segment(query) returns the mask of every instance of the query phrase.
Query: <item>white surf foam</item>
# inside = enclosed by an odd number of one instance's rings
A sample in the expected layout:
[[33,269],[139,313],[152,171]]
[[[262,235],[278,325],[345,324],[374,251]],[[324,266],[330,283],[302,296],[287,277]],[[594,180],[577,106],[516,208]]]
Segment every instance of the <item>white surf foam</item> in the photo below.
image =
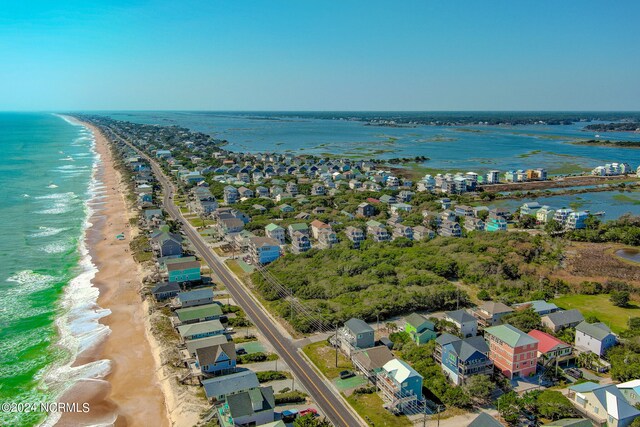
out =
[[65,231],[69,230],[69,228],[59,228],[42,226],[38,228],[40,231],[35,232],[31,234],[30,233],[30,237],[35,238],[46,237],[53,236]]
[[[81,379],[97,379],[104,378],[111,370],[111,360],[100,360],[78,366],[72,367],[78,355],[104,340],[111,332],[108,326],[99,323],[100,319],[111,314],[110,310],[103,309],[97,305],[99,291],[92,282],[98,270],[93,263],[87,247],[87,233],[92,224],[90,220],[95,211],[90,207],[97,195],[95,189],[102,185],[98,182],[96,175],[100,159],[99,155],[95,150],[95,141],[91,137],[91,153],[94,157],[91,180],[88,187],[88,199],[84,202],[85,217],[82,235],[78,245],[78,250],[82,256],[79,262],[79,274],[65,286],[63,296],[61,300],[61,308],[64,314],[55,321],[60,333],[60,339],[58,344],[68,349],[72,355],[65,365],[52,368],[45,376],[45,382],[56,388],[59,396]],[[59,414],[51,414],[43,425],[54,425],[59,418]],[[75,125],[82,125],[71,121],[63,117],[67,121]]]

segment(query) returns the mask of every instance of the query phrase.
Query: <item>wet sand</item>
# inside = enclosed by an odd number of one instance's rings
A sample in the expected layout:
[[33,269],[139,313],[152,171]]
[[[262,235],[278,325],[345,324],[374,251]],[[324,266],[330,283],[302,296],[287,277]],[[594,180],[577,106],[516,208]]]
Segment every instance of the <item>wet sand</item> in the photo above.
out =
[[[78,383],[63,396],[61,402],[89,402],[91,410],[87,413],[63,414],[56,426],[81,426],[107,423],[117,426],[169,426],[165,398],[159,383],[157,360],[154,356],[149,340],[145,307],[139,292],[142,285],[142,272],[129,251],[129,243],[134,232],[129,226],[130,214],[127,210],[124,187],[120,181],[120,176],[113,166],[112,157],[106,141],[96,128],[89,126],[96,137],[96,149],[101,158],[96,177],[105,187],[104,204],[100,205],[89,221],[94,225],[87,231],[87,242],[93,262],[99,270],[92,282],[101,291],[97,302],[100,307],[111,310],[111,314],[99,321],[112,330],[106,340],[78,356],[75,366],[98,360],[107,359],[111,361],[111,371],[104,379],[84,380]],[[114,237],[123,232],[126,238],[120,242]]]

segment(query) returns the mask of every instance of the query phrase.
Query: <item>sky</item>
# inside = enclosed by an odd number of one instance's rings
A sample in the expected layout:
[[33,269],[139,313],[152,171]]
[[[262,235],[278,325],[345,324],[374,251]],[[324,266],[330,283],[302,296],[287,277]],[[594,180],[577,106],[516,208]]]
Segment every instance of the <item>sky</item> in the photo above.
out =
[[0,10],[0,110],[68,111],[73,110],[408,110],[640,110],[640,2],[636,0],[434,1],[316,0],[179,0],[92,0],[34,0],[26,1],[3,1]]

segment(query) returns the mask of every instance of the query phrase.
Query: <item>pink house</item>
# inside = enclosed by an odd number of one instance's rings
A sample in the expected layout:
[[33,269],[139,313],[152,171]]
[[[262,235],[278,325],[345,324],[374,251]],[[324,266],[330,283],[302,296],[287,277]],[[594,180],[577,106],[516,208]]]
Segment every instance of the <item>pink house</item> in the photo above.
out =
[[516,328],[508,324],[486,328],[484,336],[489,344],[489,357],[493,362],[496,368],[500,369],[505,376],[510,379],[518,377],[524,377],[536,373],[536,368],[538,348],[538,340],[528,335]]

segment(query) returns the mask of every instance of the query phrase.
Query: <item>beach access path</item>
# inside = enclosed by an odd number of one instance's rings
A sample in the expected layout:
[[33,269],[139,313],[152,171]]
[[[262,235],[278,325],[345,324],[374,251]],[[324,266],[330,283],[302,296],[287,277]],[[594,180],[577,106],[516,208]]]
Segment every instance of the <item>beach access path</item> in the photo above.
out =
[[263,335],[273,346],[276,351],[291,369],[292,372],[302,383],[320,409],[336,427],[354,427],[366,424],[340,395],[330,387],[316,370],[299,354],[298,350],[292,341],[283,335],[275,321],[268,315],[265,308],[260,304],[254,298],[238,280],[228,268],[207,245],[202,238],[183,216],[173,201],[174,187],[155,160],[134,146],[128,141],[114,134],[122,142],[134,150],[151,164],[153,172],[163,188],[164,197],[163,204],[165,209],[171,217],[181,222],[184,231],[200,255],[227,288],[237,304],[241,307]]

